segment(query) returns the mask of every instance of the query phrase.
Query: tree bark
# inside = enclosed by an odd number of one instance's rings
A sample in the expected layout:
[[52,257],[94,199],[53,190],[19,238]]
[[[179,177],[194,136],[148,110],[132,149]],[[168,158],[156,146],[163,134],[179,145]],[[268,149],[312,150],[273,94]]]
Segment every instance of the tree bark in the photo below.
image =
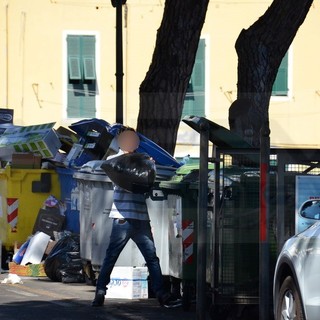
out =
[[140,108],[139,112],[137,130],[161,146],[171,154],[174,153],[178,129],[180,123],[185,95],[194,64],[195,58],[209,0],[166,0],[162,22],[157,34],[156,44],[151,64],[145,78],[141,84],[140,89]]
[[254,146],[259,146],[259,142],[260,130],[263,124],[269,121],[268,109],[273,85],[281,62],[296,34],[299,28],[302,24],[312,4],[313,0],[274,0],[264,15],[257,20],[253,25],[246,30],[242,30],[236,42],[235,46],[238,56],[238,68],[237,101],[230,107],[229,116],[230,129],[238,133]]

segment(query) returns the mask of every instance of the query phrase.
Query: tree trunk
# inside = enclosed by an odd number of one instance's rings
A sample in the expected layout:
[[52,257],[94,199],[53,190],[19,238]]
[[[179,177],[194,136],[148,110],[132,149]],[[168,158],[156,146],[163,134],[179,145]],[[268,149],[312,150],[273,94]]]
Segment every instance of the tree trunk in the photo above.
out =
[[247,30],[243,29],[240,34],[236,42],[235,46],[238,56],[238,82],[237,87],[238,91],[237,96],[238,100],[232,105],[229,111],[229,117],[230,129],[238,133],[254,146],[259,146],[260,127],[269,121],[268,110],[273,85],[281,62],[296,34],[300,26],[303,22],[312,4],[313,0],[274,0],[271,5],[262,17],[261,17]]
[[151,64],[145,78],[140,87],[140,108],[138,120],[137,130],[142,133],[165,149],[172,155],[174,152],[178,129],[180,123],[185,95],[190,77],[192,72],[200,36],[206,13],[209,0],[166,0],[162,22],[157,34],[156,44]]

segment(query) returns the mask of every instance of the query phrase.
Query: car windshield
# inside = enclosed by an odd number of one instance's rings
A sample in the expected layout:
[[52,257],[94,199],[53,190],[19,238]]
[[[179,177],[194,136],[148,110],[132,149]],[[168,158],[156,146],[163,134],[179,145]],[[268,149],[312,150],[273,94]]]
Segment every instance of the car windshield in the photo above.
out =
[[311,219],[320,220],[320,200],[315,200],[311,201],[308,201],[302,205],[300,213],[302,215],[300,216]]

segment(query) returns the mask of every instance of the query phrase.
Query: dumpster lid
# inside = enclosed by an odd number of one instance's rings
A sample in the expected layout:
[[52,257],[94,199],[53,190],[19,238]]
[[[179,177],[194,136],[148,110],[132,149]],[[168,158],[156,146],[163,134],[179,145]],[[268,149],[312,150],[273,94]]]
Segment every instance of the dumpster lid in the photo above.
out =
[[215,145],[220,148],[254,148],[250,144],[246,142],[243,138],[227,129],[203,117],[191,116],[186,116],[181,120],[184,122],[196,131],[200,133],[201,127],[202,124],[208,125],[209,129],[209,140]]
[[105,173],[101,166],[105,161],[106,160],[91,160],[82,165],[79,171],[82,172],[87,173],[100,174],[105,175]]
[[112,182],[108,176],[104,174],[105,175],[100,174],[96,174],[85,172],[79,172],[79,171],[74,173],[73,178],[77,179],[75,180],[93,181],[103,182],[112,183]]
[[[183,165],[179,168],[176,171],[176,175],[184,176],[189,174],[193,171],[199,170],[199,161],[192,163],[188,163]],[[214,170],[214,164],[210,163],[208,163],[208,169],[210,170]]]
[[[140,139],[140,143],[137,152],[144,153],[146,153],[154,159],[155,163],[164,166],[170,166],[176,168],[177,168],[181,165],[176,161],[176,159],[169,154],[169,153],[154,142],[143,135],[141,133],[137,132],[138,135]],[[108,130],[112,135],[116,136],[123,126],[122,124],[117,123],[112,125],[111,125]]]

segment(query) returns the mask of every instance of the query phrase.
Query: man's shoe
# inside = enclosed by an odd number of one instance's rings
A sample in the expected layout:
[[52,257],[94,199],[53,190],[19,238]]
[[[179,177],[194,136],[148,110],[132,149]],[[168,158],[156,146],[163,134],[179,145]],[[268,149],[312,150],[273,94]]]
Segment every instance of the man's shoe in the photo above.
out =
[[177,298],[172,295],[168,293],[168,294],[163,295],[159,300],[161,306],[168,308],[174,308],[182,306],[182,300]]
[[99,307],[103,306],[105,298],[105,293],[99,292],[97,292],[93,301],[92,302],[92,307]]

